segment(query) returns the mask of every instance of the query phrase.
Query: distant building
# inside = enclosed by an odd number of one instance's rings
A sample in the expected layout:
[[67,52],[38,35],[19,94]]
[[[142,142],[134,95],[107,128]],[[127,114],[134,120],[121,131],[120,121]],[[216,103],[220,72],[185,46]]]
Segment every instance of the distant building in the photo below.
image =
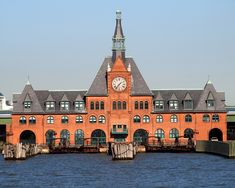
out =
[[[128,142],[135,141],[141,143],[145,143],[149,138],[154,139],[158,138],[168,142],[174,141],[177,137],[181,140],[191,137],[195,140],[209,140],[213,137],[217,137],[221,141],[226,141],[227,139],[225,96],[224,92],[217,92],[211,81],[208,81],[202,89],[198,90],[183,89],[175,90],[150,90],[139,70],[133,58],[129,58],[125,56],[125,39],[122,28],[121,21],[121,12],[117,10],[116,25],[113,40],[112,57],[105,58],[91,86],[88,90],[80,91],[66,91],[34,90],[30,83],[26,84],[21,94],[13,94],[13,104],[12,125],[9,131],[8,141],[14,144],[18,142],[26,142],[42,144],[48,143],[53,139],[57,138],[69,140],[71,144],[80,144],[84,138],[90,138],[90,143],[92,144],[98,141],[101,145],[107,142]],[[160,82],[164,82],[164,78],[159,78],[156,73],[155,78]]]
[[235,140],[235,106],[226,106],[227,114],[227,132],[228,140]]
[[7,102],[5,97],[1,92],[0,95],[0,142],[5,142],[6,140],[6,131],[7,127],[10,128],[11,124],[11,116],[13,107],[8,100]]

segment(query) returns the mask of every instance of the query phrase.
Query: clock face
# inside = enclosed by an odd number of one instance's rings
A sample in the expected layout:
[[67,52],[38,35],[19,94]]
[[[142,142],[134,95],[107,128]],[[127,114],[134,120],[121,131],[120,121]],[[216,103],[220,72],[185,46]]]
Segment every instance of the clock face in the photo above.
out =
[[126,89],[127,85],[127,83],[125,79],[121,77],[117,77],[115,78],[114,78],[112,82],[112,86],[115,91],[122,91]]

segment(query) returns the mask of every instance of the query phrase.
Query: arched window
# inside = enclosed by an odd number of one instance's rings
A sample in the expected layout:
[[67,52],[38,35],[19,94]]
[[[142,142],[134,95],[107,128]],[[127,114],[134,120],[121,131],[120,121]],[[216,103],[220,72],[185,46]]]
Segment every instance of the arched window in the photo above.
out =
[[156,118],[156,122],[158,123],[162,123],[163,121],[163,116],[161,115],[157,115]]
[[124,100],[123,105],[123,110],[126,110],[126,102]]
[[99,123],[100,123],[104,124],[105,122],[105,116],[101,115],[100,117],[99,115]]
[[136,115],[135,117],[134,115],[134,123],[140,123],[141,121],[141,120],[140,116]]
[[116,101],[113,101],[113,110],[116,110],[117,109],[116,105]]
[[179,131],[175,128],[174,128],[170,130],[170,138],[178,138],[179,136]]
[[192,122],[192,116],[188,114],[188,115],[185,116],[185,122]]
[[138,110],[139,106],[138,108],[138,101],[135,101],[135,110]]
[[143,117],[143,123],[149,123],[150,121],[150,117],[146,115],[144,116]]
[[48,116],[47,119],[47,123],[50,124],[54,124],[54,117],[52,116]]
[[163,129],[157,129],[155,133],[155,137],[158,138],[165,138],[165,134]]
[[67,130],[65,129],[61,131],[60,135],[61,141],[62,143],[67,142],[71,141],[70,140],[70,132]]
[[193,138],[194,131],[190,128],[186,128],[188,129],[185,129],[184,134],[184,138]]
[[29,124],[36,124],[36,118],[34,116],[30,116],[29,120]]
[[104,102],[102,100],[100,103],[100,109],[103,110],[104,110]]
[[118,110],[121,110],[122,109],[122,105],[121,101],[118,101]]
[[62,116],[61,121],[62,124],[68,124],[68,116]]
[[219,115],[218,114],[214,114],[212,117],[212,122],[219,122]]
[[143,109],[143,101],[140,101],[140,109]]
[[89,118],[90,123],[96,123],[97,121],[95,116],[90,116],[90,120]]
[[90,109],[93,110],[94,110],[94,102],[90,102]]
[[76,116],[76,123],[83,123],[83,117],[81,116]]
[[99,110],[99,102],[97,100],[95,107],[96,105],[96,110]]
[[174,123],[178,122],[178,119],[176,115],[172,115],[170,119],[171,122]]
[[25,116],[21,116],[19,122],[21,124],[26,124],[26,117]]
[[148,106],[148,101],[145,101],[145,109],[149,109],[148,108],[149,104]]
[[203,117],[203,122],[210,122],[210,116],[208,114],[204,114]]
[[78,129],[78,130],[75,131],[75,144],[78,145],[83,145],[84,143],[84,134],[83,130]]

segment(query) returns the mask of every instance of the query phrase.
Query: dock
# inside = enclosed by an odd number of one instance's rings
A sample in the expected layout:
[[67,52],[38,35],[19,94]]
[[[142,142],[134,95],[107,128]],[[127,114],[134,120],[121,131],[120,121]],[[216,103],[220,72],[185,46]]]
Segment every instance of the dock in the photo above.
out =
[[196,152],[205,153],[207,153],[219,155],[223,156],[227,158],[235,159],[235,141],[219,142],[221,141],[197,141],[196,144]]

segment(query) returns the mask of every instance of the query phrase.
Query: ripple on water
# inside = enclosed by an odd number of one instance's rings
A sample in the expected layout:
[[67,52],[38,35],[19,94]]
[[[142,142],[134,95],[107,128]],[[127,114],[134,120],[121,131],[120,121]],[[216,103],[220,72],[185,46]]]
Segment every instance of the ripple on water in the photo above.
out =
[[138,154],[134,160],[126,161],[112,161],[110,156],[99,154],[90,154],[92,155],[82,154],[52,155],[41,155],[22,162],[8,162],[0,158],[0,177],[1,187],[74,187],[155,187],[233,187],[235,180],[235,161],[216,156],[203,154],[185,153],[178,154],[170,153],[147,153],[145,154]]

